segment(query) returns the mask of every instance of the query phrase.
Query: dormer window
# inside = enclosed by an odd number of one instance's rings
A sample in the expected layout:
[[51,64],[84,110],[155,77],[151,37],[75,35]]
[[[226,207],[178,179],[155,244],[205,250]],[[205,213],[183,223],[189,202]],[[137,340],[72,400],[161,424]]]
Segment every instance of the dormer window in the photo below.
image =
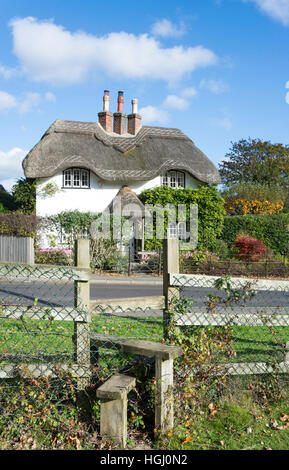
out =
[[183,172],[171,170],[171,171],[166,172],[161,178],[161,184],[173,188],[180,188],[180,187],[184,188],[185,186],[185,175]]
[[90,175],[89,171],[84,169],[78,168],[70,168],[72,169],[68,169],[63,172],[63,187],[66,188],[90,188]]

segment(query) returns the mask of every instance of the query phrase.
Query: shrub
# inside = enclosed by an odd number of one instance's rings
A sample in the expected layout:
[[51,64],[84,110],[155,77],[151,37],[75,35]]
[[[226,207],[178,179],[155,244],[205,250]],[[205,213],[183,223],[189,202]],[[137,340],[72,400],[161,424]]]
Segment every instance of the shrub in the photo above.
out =
[[12,212],[6,214],[0,213],[0,235],[20,236],[25,237],[31,237],[35,238],[36,232],[37,229],[45,223],[41,218],[31,214],[24,214],[16,212]]
[[37,249],[35,252],[35,262],[40,264],[69,265],[73,265],[73,250],[67,249],[47,248],[49,249]]
[[66,239],[67,244],[71,246],[73,245],[74,240],[80,237],[89,233],[89,230],[92,223],[94,221],[98,218],[98,215],[87,212],[81,212],[77,210],[73,211],[64,211],[54,216],[50,216],[48,219],[52,224],[52,226],[56,231],[60,239],[64,235]]
[[289,253],[289,233],[288,229],[289,225],[289,214],[281,213],[282,214],[266,215],[229,216],[224,218],[224,227],[220,238],[226,242],[230,246],[232,246],[238,235],[242,232],[244,232],[250,236],[257,239],[262,240],[267,248],[273,250],[273,252],[284,256]]
[[231,186],[223,191],[222,196],[225,200],[227,213],[231,215],[263,214],[272,214],[281,212],[284,208],[284,204],[287,197],[287,191],[279,185],[266,185],[258,183],[254,183],[250,182],[246,183],[242,182]]
[[[139,195],[139,199],[145,204],[149,204],[154,205],[159,204],[164,207],[168,204],[172,204],[176,207],[186,204],[187,208],[187,221],[189,217],[190,204],[198,204],[198,249],[206,248],[210,249],[215,240],[222,232],[223,223],[225,212],[224,205],[224,201],[217,190],[216,186],[203,186],[197,189],[186,188],[184,189],[176,189],[165,186],[161,186],[156,188],[144,191]],[[149,251],[160,248],[162,244],[162,240],[156,240],[155,233],[153,240],[146,240],[146,249]],[[168,216],[165,219],[165,230],[167,229],[168,221]]]
[[234,245],[238,252],[238,258],[242,260],[249,261],[260,261],[265,256],[267,251],[266,247],[262,241],[263,240],[258,240],[253,238],[245,237],[237,237],[234,243]]

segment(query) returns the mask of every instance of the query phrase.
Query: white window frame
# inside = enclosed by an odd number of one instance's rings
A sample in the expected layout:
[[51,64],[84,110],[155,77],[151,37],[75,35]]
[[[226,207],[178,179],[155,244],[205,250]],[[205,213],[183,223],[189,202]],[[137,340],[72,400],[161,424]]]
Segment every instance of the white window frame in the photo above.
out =
[[184,188],[185,186],[185,173],[180,171],[174,170],[170,170],[165,173],[161,178],[161,184],[169,187],[177,189],[178,188]]
[[[90,174],[89,170],[84,169],[80,168],[69,168],[69,169],[63,171],[63,188],[68,189],[73,189],[71,188],[80,189],[89,189],[90,187]],[[87,184],[83,184],[84,181]]]
[[183,240],[183,241],[187,239],[187,226],[185,221],[181,221],[181,222],[171,224],[167,229],[167,238],[169,239],[174,238],[178,238],[179,240]]

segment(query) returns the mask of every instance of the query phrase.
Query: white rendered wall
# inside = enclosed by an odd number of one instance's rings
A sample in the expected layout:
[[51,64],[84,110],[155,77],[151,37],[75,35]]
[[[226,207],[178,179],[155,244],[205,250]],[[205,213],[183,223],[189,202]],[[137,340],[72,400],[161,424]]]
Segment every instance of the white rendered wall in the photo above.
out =
[[[109,183],[101,180],[92,172],[90,174],[90,189],[78,189],[74,188],[62,189],[62,173],[49,178],[43,178],[38,181],[38,192],[49,183],[55,183],[61,190],[52,196],[37,196],[36,207],[36,214],[43,217],[57,214],[63,211],[77,210],[83,212],[99,213],[106,209],[124,183],[118,182]],[[160,176],[148,181],[132,182],[127,181],[127,185],[137,194],[140,194],[144,190],[160,186],[161,182]],[[186,173],[186,187],[196,188],[200,187],[200,183],[190,175]]]

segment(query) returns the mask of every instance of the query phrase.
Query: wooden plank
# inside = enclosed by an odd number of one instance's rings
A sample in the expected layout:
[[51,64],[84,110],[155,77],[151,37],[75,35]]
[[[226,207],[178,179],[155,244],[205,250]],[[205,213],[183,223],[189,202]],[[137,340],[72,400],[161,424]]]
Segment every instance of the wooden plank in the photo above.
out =
[[90,377],[90,372],[89,368],[81,367],[77,364],[50,364],[12,363],[7,364],[0,364],[0,379],[6,379],[18,377],[35,377],[33,378],[42,377],[58,377],[62,373],[68,373],[76,377]]
[[162,310],[165,304],[165,296],[152,296],[150,297],[135,297],[131,298],[109,299],[101,299],[90,302],[90,310],[92,315],[97,315],[100,313],[123,313],[124,310],[129,310],[134,311],[138,309],[142,309],[143,310],[147,309]]
[[104,399],[119,399],[123,398],[125,394],[129,393],[136,385],[136,378],[132,377],[122,374],[117,374],[108,379],[105,383],[98,388],[96,392],[96,397]]
[[42,320],[67,321],[72,321],[87,322],[87,312],[78,310],[74,307],[50,307],[42,306],[40,307],[15,305],[11,306],[0,306],[0,319],[8,319],[15,320],[19,319]]
[[274,373],[281,374],[289,373],[289,362],[284,362],[280,363],[273,367],[269,364],[260,362],[250,363],[234,363],[220,364],[213,366],[203,366],[199,368],[192,368],[191,376],[194,376],[198,373],[207,373],[211,376],[222,376],[253,375],[270,374]]
[[91,344],[96,348],[101,347],[109,349],[118,349],[128,354],[136,354],[149,357],[157,357],[163,360],[173,359],[180,356],[182,353],[182,349],[177,346],[169,346],[165,344],[149,341],[133,339],[123,337],[119,337],[110,335],[104,335],[96,333],[91,333],[90,336],[91,340]]
[[[230,283],[232,288],[239,289],[246,286],[249,282],[251,285],[251,289],[261,291],[267,290],[284,291],[289,291],[289,280],[279,280],[248,278],[234,277],[230,277]],[[222,278],[222,276],[195,275],[181,274],[175,273],[170,275],[169,281],[171,286],[185,287],[214,288],[214,282]]]
[[91,271],[87,268],[69,266],[32,264],[0,262],[0,279],[5,277],[5,280],[23,280],[28,281],[35,280],[41,282],[45,281],[58,280],[59,282],[76,281],[89,281],[91,277]]
[[225,326],[229,325],[246,326],[289,326],[289,313],[288,308],[286,314],[275,314],[269,309],[265,309],[270,313],[264,313],[264,309],[260,308],[261,309],[254,308],[254,312],[248,313],[248,308],[244,308],[242,313],[238,313],[235,311],[223,313],[205,313],[201,311],[190,312],[182,314],[175,314],[174,319],[176,325],[181,326]]

